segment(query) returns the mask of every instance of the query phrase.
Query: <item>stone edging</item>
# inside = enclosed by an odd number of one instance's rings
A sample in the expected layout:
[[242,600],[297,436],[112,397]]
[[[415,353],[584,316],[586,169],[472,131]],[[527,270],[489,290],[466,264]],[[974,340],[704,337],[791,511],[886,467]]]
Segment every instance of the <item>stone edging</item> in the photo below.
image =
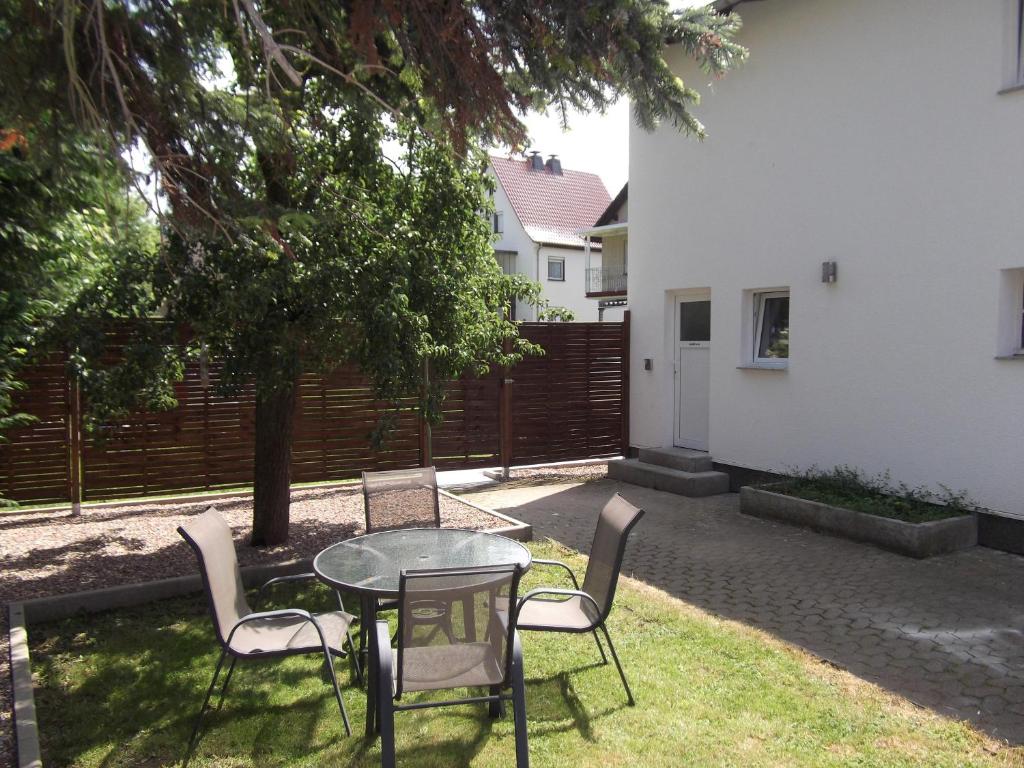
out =
[[438,489],[439,494],[455,500],[480,512],[485,513],[504,521],[508,525],[493,529],[487,529],[484,532],[498,534],[519,541],[531,541],[533,537],[532,526],[515,518],[487,508],[442,489]]
[[977,545],[977,516],[972,514],[921,523],[912,523],[828,505],[751,486],[745,486],[740,489],[740,512],[743,514],[806,527],[819,531],[870,544],[900,554],[918,558],[924,558],[952,552]]
[[11,603],[9,609],[10,658],[13,694],[15,745],[18,768],[41,768],[42,763],[31,672],[25,613],[21,603]]

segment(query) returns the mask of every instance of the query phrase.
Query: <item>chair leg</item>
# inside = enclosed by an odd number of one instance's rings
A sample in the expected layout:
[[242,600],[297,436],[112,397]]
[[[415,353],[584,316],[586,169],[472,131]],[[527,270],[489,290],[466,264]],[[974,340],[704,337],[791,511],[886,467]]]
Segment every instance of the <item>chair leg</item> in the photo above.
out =
[[359,661],[359,653],[356,647],[353,636],[349,628],[346,633],[357,683],[361,686],[363,683],[363,676],[362,667]]
[[384,696],[382,692],[379,698],[379,726],[381,742],[381,762],[382,768],[395,768],[396,762],[394,731],[394,711],[391,696]]
[[[504,714],[504,703],[502,699],[496,698],[488,703],[488,716],[493,719],[501,718]],[[489,695],[497,697],[501,694],[501,686],[491,686],[489,689]]]
[[221,691],[217,708],[219,711],[222,706],[237,662],[237,657],[232,657],[223,686]]
[[364,668],[366,676],[366,713],[365,736],[367,740],[371,740],[377,731],[377,723],[379,719],[379,708],[377,702],[376,688],[379,671],[378,651],[374,637],[374,642],[369,643],[368,656]]
[[189,741],[183,765],[187,765],[190,758],[198,736],[203,716],[207,708],[218,679],[227,651],[226,648],[222,648],[213,676],[202,705]]
[[592,632],[595,641],[599,650],[602,660],[603,665],[608,663],[607,656],[601,643],[596,628]]
[[528,736],[527,731],[525,687],[521,643],[517,631],[513,638],[511,676],[516,753],[516,768],[529,768]]
[[381,738],[381,760],[382,768],[395,768],[396,757],[395,752],[393,695],[392,688],[393,674],[390,647],[387,643],[388,633],[386,623],[382,622],[378,626],[377,635],[374,639],[374,652],[376,664],[377,700],[376,707],[378,726]]
[[351,735],[351,729],[346,709],[342,697],[334,667],[333,659],[325,643],[324,650],[325,664],[327,668],[342,717],[347,737]]
[[604,633],[606,641],[616,666],[627,695],[629,705],[634,707],[635,701],[626,677],[606,626],[603,622],[600,626]]

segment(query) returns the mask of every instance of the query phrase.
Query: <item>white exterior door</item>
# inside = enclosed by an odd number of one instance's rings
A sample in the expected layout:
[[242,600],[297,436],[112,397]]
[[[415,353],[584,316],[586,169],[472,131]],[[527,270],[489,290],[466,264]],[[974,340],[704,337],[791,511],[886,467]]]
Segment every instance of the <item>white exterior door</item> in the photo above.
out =
[[676,303],[675,322],[676,354],[675,367],[675,385],[676,393],[674,442],[677,446],[699,450],[708,450],[710,373],[710,299],[681,299]]

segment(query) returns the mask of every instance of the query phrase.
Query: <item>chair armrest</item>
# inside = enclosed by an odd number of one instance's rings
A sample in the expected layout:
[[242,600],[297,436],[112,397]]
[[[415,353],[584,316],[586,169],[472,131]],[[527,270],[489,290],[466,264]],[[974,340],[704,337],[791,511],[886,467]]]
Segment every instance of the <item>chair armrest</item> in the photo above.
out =
[[272,586],[280,583],[293,582],[312,580],[317,580],[317,576],[314,572],[305,573],[273,577],[261,585],[258,590],[255,602],[256,608],[262,602],[265,590]]
[[300,618],[308,622],[315,628],[325,652],[327,652],[327,639],[324,634],[324,628],[316,621],[316,617],[307,610],[300,608],[282,608],[278,610],[262,610],[253,612],[240,618],[239,623],[233,626],[228,634],[224,644],[229,645],[234,634],[241,626],[250,622],[257,622],[264,618],[285,618],[289,617]]
[[311,613],[303,609],[292,608],[281,609],[251,613],[243,617],[237,622],[236,626],[255,620],[289,617],[299,617],[313,622],[314,618]]
[[[281,576],[272,578],[267,581],[259,588],[254,604],[254,608],[258,608],[262,602],[265,590],[269,587],[281,583],[296,582],[313,580],[326,586],[319,578],[316,573],[309,572],[305,573]],[[334,589],[339,604],[339,608],[342,612],[346,612],[340,590]]]
[[[579,597],[592,606],[596,616],[600,616],[601,611],[594,598],[585,592],[578,590],[572,590],[542,587],[530,591],[520,598],[517,603],[516,610],[516,621],[518,624],[518,615],[524,604],[531,600],[540,599],[540,595],[553,595],[565,597]],[[597,626],[597,622],[594,622],[593,626]]]
[[576,575],[568,565],[560,561],[541,559],[533,559],[531,564],[559,567],[565,570],[571,579],[575,589],[579,590],[579,584]]
[[251,613],[241,618],[232,628],[225,642],[226,645],[230,645],[232,639],[237,629],[247,623],[258,620],[290,617],[303,619],[312,623],[317,629],[322,638],[323,634],[318,621],[314,618],[312,614],[302,609],[280,609],[275,610]]

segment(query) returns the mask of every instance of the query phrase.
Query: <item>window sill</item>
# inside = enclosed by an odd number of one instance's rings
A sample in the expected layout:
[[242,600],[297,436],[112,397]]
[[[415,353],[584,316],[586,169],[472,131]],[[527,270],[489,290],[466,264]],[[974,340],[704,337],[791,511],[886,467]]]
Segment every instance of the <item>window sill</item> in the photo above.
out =
[[1013,360],[1024,361],[1024,352],[1017,353],[1004,355],[998,355],[993,359],[1000,360]]
[[1001,89],[997,92],[999,95],[1003,95],[1017,92],[1024,91],[1024,81],[1013,85],[1008,86]]
[[788,362],[784,363],[746,363],[737,366],[737,369],[744,370],[757,370],[780,371],[788,371]]

